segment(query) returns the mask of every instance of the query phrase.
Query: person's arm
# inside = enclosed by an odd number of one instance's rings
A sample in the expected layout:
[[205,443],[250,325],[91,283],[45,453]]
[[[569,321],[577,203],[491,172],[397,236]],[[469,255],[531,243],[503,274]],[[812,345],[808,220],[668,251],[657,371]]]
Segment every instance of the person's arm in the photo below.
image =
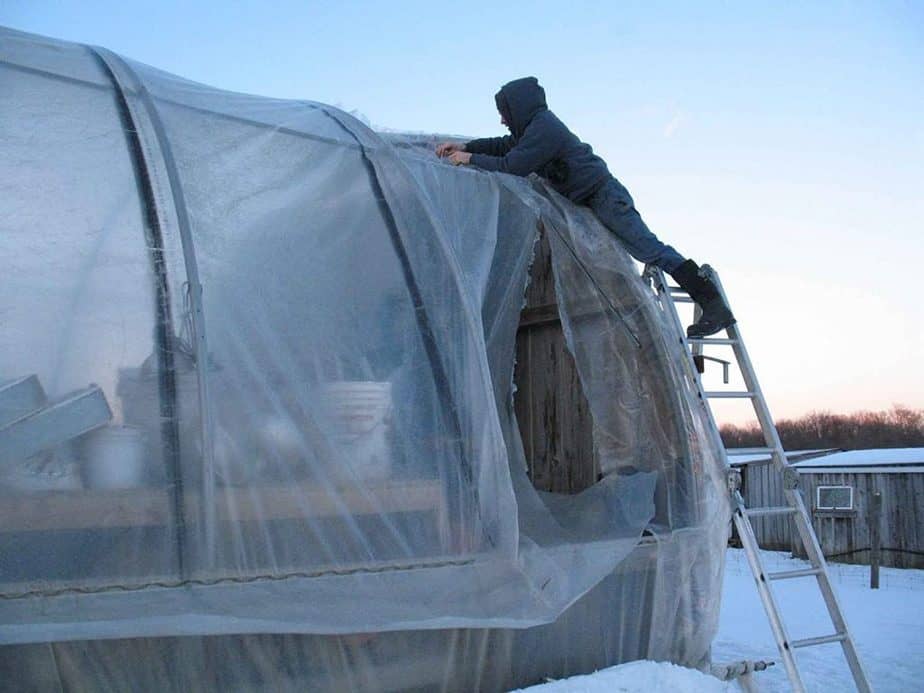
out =
[[453,153],[459,151],[465,151],[465,144],[456,142],[443,142],[437,146],[435,152],[438,158],[442,158],[450,156]]
[[480,153],[495,156],[502,156],[511,150],[513,143],[512,136],[508,136],[489,138],[481,138],[473,140],[466,143],[458,143],[446,142],[439,144],[436,148],[436,153],[438,157],[442,158],[450,156],[454,152]]
[[470,141],[464,145],[463,151],[474,154],[483,154],[498,157],[503,156],[509,152],[513,147],[513,140],[512,136],[508,135],[503,137],[481,138]]
[[484,153],[473,153],[470,158],[469,164],[485,170],[502,172],[522,176],[526,176],[541,169],[547,163],[556,157],[559,147],[559,138],[552,132],[535,127],[531,124],[526,130],[520,140],[503,155],[492,155]]

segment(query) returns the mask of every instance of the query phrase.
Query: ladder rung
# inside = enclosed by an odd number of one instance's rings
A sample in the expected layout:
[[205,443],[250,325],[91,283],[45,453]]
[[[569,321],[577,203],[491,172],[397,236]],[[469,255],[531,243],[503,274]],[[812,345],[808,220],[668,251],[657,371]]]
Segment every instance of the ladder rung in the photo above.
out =
[[696,303],[691,298],[684,296],[676,296],[671,299],[676,303]]
[[798,512],[798,509],[794,507],[784,506],[766,506],[768,507],[748,508],[743,511],[749,516],[762,516],[777,515],[794,514]]
[[751,448],[738,448],[726,449],[726,454],[731,457],[740,455],[769,454],[775,452],[775,448],[765,447],[755,447]]
[[791,648],[796,649],[821,645],[830,643],[846,641],[846,633],[836,633],[831,635],[804,639],[791,641],[790,644]]
[[803,569],[770,573],[766,574],[767,579],[772,580],[780,580],[811,576],[815,576],[821,573],[821,569],[817,568],[813,568],[809,569]]
[[740,343],[738,339],[728,338],[710,338],[688,338],[687,341],[689,344],[700,345],[732,345]]
[[709,398],[724,399],[747,399],[756,397],[756,393],[748,391],[707,391],[703,393],[705,397]]

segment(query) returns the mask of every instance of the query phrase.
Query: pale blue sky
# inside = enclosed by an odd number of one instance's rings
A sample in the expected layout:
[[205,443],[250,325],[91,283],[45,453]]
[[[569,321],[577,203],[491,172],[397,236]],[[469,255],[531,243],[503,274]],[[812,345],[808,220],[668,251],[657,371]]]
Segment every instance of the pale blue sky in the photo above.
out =
[[[919,2],[708,3],[526,2],[491,3],[373,2],[43,2],[39,0],[0,0],[0,25],[103,46],[174,73],[224,88],[279,97],[307,98],[358,110],[376,127],[483,135],[502,133],[491,97],[502,82],[531,73],[541,78],[554,111],[607,160],[613,172],[629,187],[651,228],[686,254],[719,268],[776,416],[798,416],[814,408],[841,411],[889,407],[893,402],[924,408],[924,5]],[[719,417],[739,421],[750,414],[729,408]]]

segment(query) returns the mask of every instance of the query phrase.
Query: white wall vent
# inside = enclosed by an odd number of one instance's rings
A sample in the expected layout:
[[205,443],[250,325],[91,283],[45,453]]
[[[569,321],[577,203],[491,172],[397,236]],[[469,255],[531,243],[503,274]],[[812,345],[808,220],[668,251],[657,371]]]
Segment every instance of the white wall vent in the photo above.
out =
[[853,486],[818,486],[816,490],[816,509],[823,510],[853,510]]

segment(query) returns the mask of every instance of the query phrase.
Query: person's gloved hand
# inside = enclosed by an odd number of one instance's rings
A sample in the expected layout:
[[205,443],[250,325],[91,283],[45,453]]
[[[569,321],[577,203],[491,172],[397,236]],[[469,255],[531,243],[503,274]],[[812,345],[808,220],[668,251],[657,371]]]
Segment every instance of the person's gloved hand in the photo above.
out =
[[441,158],[448,156],[454,152],[459,152],[464,151],[464,144],[446,142],[438,145],[436,149],[436,155]]
[[456,150],[451,153],[448,158],[448,161],[454,165],[465,165],[469,164],[472,154],[464,151]]

